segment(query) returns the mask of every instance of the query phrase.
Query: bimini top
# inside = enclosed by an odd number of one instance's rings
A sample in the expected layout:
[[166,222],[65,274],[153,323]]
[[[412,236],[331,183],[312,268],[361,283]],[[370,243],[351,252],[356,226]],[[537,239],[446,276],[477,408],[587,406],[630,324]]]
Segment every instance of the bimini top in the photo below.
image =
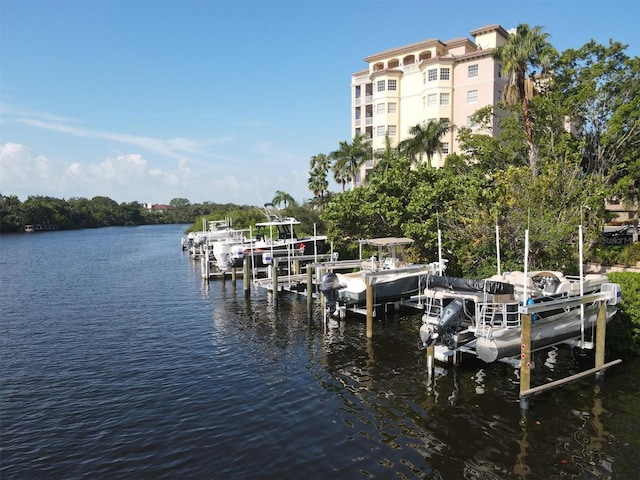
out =
[[270,221],[256,223],[256,226],[271,226],[294,225],[298,225],[302,223],[296,219],[292,217],[286,217],[282,218],[278,217],[270,217]]
[[367,239],[361,240],[360,239],[360,243],[370,245],[381,247],[402,245],[406,245],[413,244],[414,240],[404,237],[386,237],[382,238]]

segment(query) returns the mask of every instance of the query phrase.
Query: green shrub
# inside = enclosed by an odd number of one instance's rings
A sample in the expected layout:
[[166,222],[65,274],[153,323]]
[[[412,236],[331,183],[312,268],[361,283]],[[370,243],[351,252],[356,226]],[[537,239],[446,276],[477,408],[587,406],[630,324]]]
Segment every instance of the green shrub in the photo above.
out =
[[640,261],[640,242],[623,246],[615,245],[598,245],[592,248],[586,255],[586,262],[600,263],[604,265],[618,265],[635,266],[638,261]]
[[640,273],[622,272],[614,272],[607,275],[610,281],[621,285],[622,293],[622,303],[618,312],[614,318],[607,326],[607,350],[612,351],[618,354],[629,354],[640,355]]
[[624,247],[619,256],[619,263],[622,264],[632,266],[636,265],[637,262],[640,262],[640,242],[636,242],[638,243],[628,245]]

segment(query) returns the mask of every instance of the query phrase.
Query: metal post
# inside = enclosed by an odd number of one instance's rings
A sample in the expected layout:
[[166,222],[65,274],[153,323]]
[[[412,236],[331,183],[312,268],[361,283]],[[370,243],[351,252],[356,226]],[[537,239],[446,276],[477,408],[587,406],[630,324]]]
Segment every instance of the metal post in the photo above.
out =
[[[326,312],[326,300],[324,295],[320,293],[318,293],[320,300],[320,307],[322,312]],[[325,272],[326,271],[322,268],[318,268],[316,274],[317,281],[319,282]]]
[[520,405],[523,410],[528,409],[528,397],[522,393],[530,389],[531,369],[531,331],[532,323],[530,314],[523,314],[521,317],[521,355],[520,378]]
[[272,278],[272,290],[273,294],[274,304],[275,306],[277,304],[278,290],[278,277],[277,258],[273,256],[271,260]]
[[[596,323],[596,340],[595,363],[595,368],[600,367],[604,364],[605,356],[606,319],[606,302],[600,300]],[[604,375],[604,369],[596,373],[596,379],[601,380]]]
[[313,265],[308,263],[307,268],[307,285],[306,289],[307,301],[307,308],[308,312],[312,312],[313,289]]
[[250,289],[250,266],[249,259],[245,257],[243,260],[243,286],[246,297],[249,293]]

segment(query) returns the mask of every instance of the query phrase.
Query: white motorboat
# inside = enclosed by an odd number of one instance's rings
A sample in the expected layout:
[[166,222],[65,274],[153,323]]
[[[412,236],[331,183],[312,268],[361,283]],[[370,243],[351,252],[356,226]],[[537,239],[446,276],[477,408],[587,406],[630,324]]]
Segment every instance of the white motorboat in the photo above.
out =
[[408,238],[388,237],[360,240],[360,252],[364,244],[377,247],[379,256],[373,256],[367,260],[360,259],[360,267],[356,272],[342,273],[332,271],[324,274],[321,279],[320,290],[325,297],[327,311],[332,315],[342,315],[346,307],[357,305],[365,305],[367,281],[372,285],[376,304],[394,302],[410,297],[418,292],[420,276],[425,274],[424,266],[417,268],[407,264],[404,255],[404,247],[413,243],[413,240]]
[[327,249],[327,237],[323,235],[318,235],[299,237],[295,228],[302,223],[292,217],[282,217],[272,204],[264,204],[264,211],[268,221],[256,223],[255,237],[249,239],[231,237],[223,241],[214,243],[213,250],[219,269],[224,270],[229,268],[242,266],[244,258],[250,258],[252,262],[252,267],[262,267],[270,263],[274,256],[312,255],[316,253],[325,253]]

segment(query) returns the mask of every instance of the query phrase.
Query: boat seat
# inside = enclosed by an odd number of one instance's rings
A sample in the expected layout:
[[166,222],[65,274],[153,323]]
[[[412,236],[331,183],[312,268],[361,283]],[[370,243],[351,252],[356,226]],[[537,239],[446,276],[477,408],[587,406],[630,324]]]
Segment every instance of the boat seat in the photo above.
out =
[[572,287],[571,282],[567,281],[562,281],[557,287],[555,291],[556,294],[570,294],[572,291]]

